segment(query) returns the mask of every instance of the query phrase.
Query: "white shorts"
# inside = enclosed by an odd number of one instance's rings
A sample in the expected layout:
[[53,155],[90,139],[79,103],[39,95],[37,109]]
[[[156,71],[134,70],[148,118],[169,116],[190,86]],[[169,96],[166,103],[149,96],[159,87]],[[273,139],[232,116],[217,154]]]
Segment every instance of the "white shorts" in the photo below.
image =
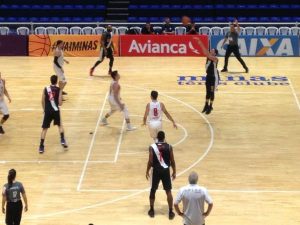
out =
[[55,64],[54,66],[54,70],[56,75],[58,76],[59,80],[59,81],[66,82],[66,79],[64,74],[61,69],[62,68],[58,68]]
[[157,136],[158,132],[162,130],[162,121],[158,120],[152,120],[148,122],[148,126],[150,134],[151,137],[155,139],[157,138]]
[[116,103],[114,99],[110,98],[109,99],[109,103],[112,111],[121,111],[121,110],[120,106]]
[[6,101],[0,101],[0,112],[4,115],[8,115],[9,113],[8,107],[7,106],[5,102]]

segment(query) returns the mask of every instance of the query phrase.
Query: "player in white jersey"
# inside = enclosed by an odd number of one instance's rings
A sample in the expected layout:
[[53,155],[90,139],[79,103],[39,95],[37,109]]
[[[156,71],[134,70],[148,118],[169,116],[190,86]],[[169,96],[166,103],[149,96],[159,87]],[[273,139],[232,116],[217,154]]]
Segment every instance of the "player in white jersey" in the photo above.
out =
[[11,101],[11,99],[8,92],[6,88],[5,81],[5,80],[1,78],[1,71],[0,73],[0,111],[3,115],[3,116],[0,122],[0,135],[4,134],[5,133],[2,126],[7,120],[9,117],[9,113],[8,108],[4,100],[4,96],[6,96],[8,98],[9,104]]
[[112,71],[111,74],[111,76],[113,80],[111,83],[109,93],[109,101],[111,109],[102,119],[101,122],[104,125],[108,125],[107,119],[114,113],[117,111],[119,111],[123,112],[124,116],[127,126],[127,131],[131,131],[136,129],[136,127],[132,127],[130,122],[129,113],[127,108],[124,103],[121,102],[120,92],[121,88],[120,83],[119,85],[120,73],[119,75],[118,71]]
[[167,117],[173,124],[174,128],[178,129],[177,128],[177,126],[174,120],[171,115],[170,115],[166,109],[165,105],[157,100],[158,95],[158,91],[152,91],[151,94],[151,102],[147,104],[145,112],[143,119],[143,125],[146,125],[147,119],[148,116],[148,126],[150,134],[150,135],[156,142],[157,134],[158,132],[162,130],[162,118],[163,112]]
[[[54,54],[54,59],[53,63],[54,70],[59,79],[59,86],[62,91],[67,83],[63,67],[65,61],[68,65],[69,63],[70,62],[64,59],[63,47],[64,43],[62,40],[58,40],[56,44],[57,47],[56,48]],[[65,92],[63,92],[63,94],[68,94]]]

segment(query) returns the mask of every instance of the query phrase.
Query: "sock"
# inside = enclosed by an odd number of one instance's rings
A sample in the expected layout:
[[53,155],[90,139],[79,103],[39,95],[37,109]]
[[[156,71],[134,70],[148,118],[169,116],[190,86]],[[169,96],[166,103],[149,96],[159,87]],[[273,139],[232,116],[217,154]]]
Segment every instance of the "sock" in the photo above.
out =
[[60,133],[61,140],[62,139],[64,139],[64,132]]
[[41,139],[40,142],[40,146],[43,146],[44,144],[44,139]]

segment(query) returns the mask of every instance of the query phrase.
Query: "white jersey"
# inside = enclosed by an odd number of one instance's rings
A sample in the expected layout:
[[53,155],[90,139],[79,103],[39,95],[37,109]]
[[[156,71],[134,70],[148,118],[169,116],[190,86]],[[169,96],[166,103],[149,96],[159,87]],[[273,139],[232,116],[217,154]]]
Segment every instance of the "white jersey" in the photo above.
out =
[[4,99],[4,82],[1,78],[0,80],[0,101],[3,101]]
[[[58,58],[58,63],[62,68],[64,64],[64,55],[63,50],[62,50],[58,48],[56,48],[55,51],[55,56],[58,52],[60,56]],[[56,66],[55,63],[54,66]]]
[[[117,103],[115,99],[113,88],[113,85],[118,82],[113,80],[110,85],[109,97],[109,101],[114,104],[118,104]],[[117,97],[120,101],[120,89]]]
[[190,184],[180,189],[180,190],[175,201],[175,204],[179,204],[182,200],[183,204],[184,213],[183,222],[186,225],[200,225],[205,224],[205,219],[202,214],[204,213],[204,203],[212,204],[212,200],[208,193],[206,188],[199,186],[195,184]]
[[162,112],[163,114],[160,102],[156,101],[153,101],[149,103],[149,109],[148,120],[151,121],[162,121]]
[[[117,81],[113,80],[110,85],[110,87],[109,98],[113,98],[114,100],[114,95],[113,86],[116,82],[117,84]],[[118,94],[118,98],[120,101],[120,90]]]

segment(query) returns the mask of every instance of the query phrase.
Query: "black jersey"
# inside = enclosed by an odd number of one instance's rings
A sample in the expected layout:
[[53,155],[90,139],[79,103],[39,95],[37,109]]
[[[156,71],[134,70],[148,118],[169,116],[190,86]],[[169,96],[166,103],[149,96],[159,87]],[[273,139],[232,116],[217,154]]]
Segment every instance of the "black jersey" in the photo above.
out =
[[102,40],[104,41],[104,45],[107,49],[107,47],[111,47],[112,43],[112,37],[111,32],[105,32],[101,35],[103,35],[103,39]]
[[217,62],[213,62],[213,61],[207,58],[206,65],[206,71],[207,75],[216,75],[218,73],[217,68],[217,64],[218,64]]
[[170,150],[171,148],[169,144],[167,143],[158,142],[157,144],[156,142],[157,149],[158,147],[159,152],[158,157],[156,154],[153,148],[151,146],[151,150],[153,153],[153,168],[156,169],[163,169],[159,160],[163,159],[163,160],[168,167],[170,167]]
[[[45,111],[50,112],[54,111],[58,111],[59,109],[59,96],[60,88],[56,86],[52,85],[48,87],[47,86],[44,90],[45,98]],[[48,90],[48,89],[50,89],[49,93]],[[54,102],[52,101],[53,99],[54,101]]]

